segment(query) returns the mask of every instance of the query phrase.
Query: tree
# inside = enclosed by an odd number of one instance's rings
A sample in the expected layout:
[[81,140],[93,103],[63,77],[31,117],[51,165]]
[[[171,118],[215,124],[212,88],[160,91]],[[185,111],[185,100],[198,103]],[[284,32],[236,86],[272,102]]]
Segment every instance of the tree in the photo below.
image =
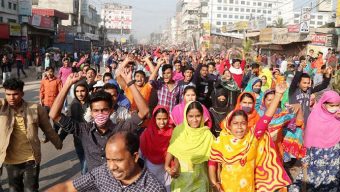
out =
[[287,22],[284,22],[283,18],[280,17],[276,20],[275,20],[273,24],[275,24],[273,26],[277,28],[285,28],[287,24]]

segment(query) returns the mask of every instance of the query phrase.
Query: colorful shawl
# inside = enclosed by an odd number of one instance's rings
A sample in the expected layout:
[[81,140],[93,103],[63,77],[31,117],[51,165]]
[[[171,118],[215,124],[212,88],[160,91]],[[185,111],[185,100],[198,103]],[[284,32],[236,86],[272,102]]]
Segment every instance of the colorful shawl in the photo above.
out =
[[208,161],[210,154],[211,146],[214,138],[208,127],[204,126],[203,117],[199,128],[194,128],[190,127],[187,121],[186,114],[188,106],[193,102],[191,102],[186,105],[184,112],[184,119],[183,123],[177,126],[174,130],[171,138],[169,147],[167,151],[177,158],[182,161],[187,162],[194,164],[199,164],[203,162]]
[[221,78],[221,85],[228,90],[233,91],[240,91],[240,89],[235,81],[232,76],[231,72],[227,69],[225,69],[224,74],[227,70],[230,73],[231,77],[229,80],[226,80]]
[[[177,126],[183,123],[184,114],[184,110],[186,105],[184,99],[182,102],[174,107],[171,112],[171,118],[174,124]],[[203,109],[203,113],[204,121],[205,125],[207,125],[210,129],[212,125],[211,117],[210,119],[210,114],[207,108],[203,105],[202,104]]]
[[334,114],[329,113],[325,108],[324,110],[323,104],[326,102],[336,103],[340,103],[340,97],[338,93],[334,91],[328,91],[323,94],[318,103],[314,106],[312,111],[307,121],[307,126],[304,137],[305,145],[308,148],[312,147],[323,148],[329,148],[334,146],[340,142],[340,121],[336,119]]
[[[262,80],[260,78],[256,77],[255,77],[251,79],[248,83],[245,89],[244,90],[244,91],[249,92],[253,92],[253,87],[257,82],[261,82],[261,86],[262,84]],[[259,95],[256,99],[255,109],[258,110],[261,104],[262,99],[263,95],[263,93],[264,92],[260,91]]]
[[273,191],[285,187],[291,183],[289,177],[283,167],[280,159],[277,153],[268,133],[267,132],[261,137],[258,139],[254,136],[255,126],[251,127],[246,135],[241,140],[234,137],[229,129],[230,119],[232,112],[228,115],[227,120],[228,124],[225,124],[221,133],[212,146],[210,160],[222,164],[222,170],[220,175],[221,179],[221,183],[224,190],[253,192],[254,191]]
[[[283,159],[285,151],[287,153],[295,158],[303,158],[306,154],[306,149],[303,145],[303,128],[302,124],[296,124],[298,123],[295,118],[296,115],[285,110],[277,109],[277,110],[272,119],[268,127],[268,131],[275,145],[277,151],[280,156],[280,159]],[[275,90],[269,88],[264,94],[261,106],[258,112],[261,117],[265,114],[266,108],[264,99],[266,95],[271,93],[275,93]],[[292,124],[295,126],[288,126]]]
[[173,130],[173,128],[171,124],[169,124],[170,118],[168,118],[168,123],[163,129],[159,129],[156,124],[155,116],[155,112],[159,109],[162,108],[168,111],[168,116],[169,114],[169,110],[167,107],[161,106],[156,106],[153,112],[153,116],[149,122],[147,127],[140,137],[140,149],[142,153],[146,158],[147,159],[154,164],[164,164],[165,160],[165,156],[167,151]]

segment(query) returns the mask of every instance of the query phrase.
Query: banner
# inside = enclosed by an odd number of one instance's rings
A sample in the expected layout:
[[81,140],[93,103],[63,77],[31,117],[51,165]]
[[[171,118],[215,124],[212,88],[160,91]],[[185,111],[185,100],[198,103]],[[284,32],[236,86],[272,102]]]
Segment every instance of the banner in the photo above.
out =
[[304,7],[302,10],[302,12],[300,24],[300,33],[309,33],[310,31],[310,26],[311,12],[311,8],[309,7]]
[[288,33],[299,33],[300,29],[300,25],[298,24],[294,24],[290,25],[287,25],[288,31]]
[[18,9],[19,15],[27,16],[31,16],[32,14],[32,0],[18,0]]
[[10,36],[21,36],[21,28],[20,24],[14,23],[9,23],[10,29]]
[[31,24],[31,25],[39,27],[48,29],[52,29],[54,28],[54,24],[52,20],[52,18],[44,16],[38,15],[33,15],[30,19],[29,24]]

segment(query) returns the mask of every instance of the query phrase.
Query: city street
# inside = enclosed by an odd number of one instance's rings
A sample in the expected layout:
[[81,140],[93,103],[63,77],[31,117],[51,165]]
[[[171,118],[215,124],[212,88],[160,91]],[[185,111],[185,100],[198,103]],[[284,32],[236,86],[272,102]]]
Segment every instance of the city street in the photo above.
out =
[[[41,143],[42,151],[42,160],[40,169],[40,191],[43,191],[57,183],[68,180],[75,176],[80,175],[80,167],[78,159],[74,150],[73,139],[72,135],[68,135],[64,142],[62,150],[58,151],[54,147],[50,142],[45,144]],[[34,70],[30,69],[30,70],[25,71],[30,71],[27,78],[22,79],[25,83],[25,94],[24,99],[27,101],[31,101],[38,102],[39,92],[40,80],[35,80]],[[4,167],[4,172],[1,178],[1,183],[5,191],[8,191],[7,178],[6,170]],[[3,89],[1,85],[0,92],[0,97],[4,98]],[[42,132],[40,132],[40,139],[42,136]]]

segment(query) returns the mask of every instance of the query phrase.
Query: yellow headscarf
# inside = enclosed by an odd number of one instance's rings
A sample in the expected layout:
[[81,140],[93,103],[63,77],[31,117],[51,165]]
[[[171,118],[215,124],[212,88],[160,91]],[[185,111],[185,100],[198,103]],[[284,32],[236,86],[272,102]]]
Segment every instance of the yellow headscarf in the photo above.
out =
[[210,131],[209,127],[205,126],[204,125],[203,113],[202,118],[199,128],[193,128],[189,126],[186,116],[188,107],[192,102],[186,104],[184,112],[184,118],[183,123],[177,126],[174,130],[171,138],[169,147],[168,148],[168,152],[170,153],[180,160],[194,164],[199,164],[209,160],[210,154],[211,146],[213,142],[214,138]]
[[262,91],[264,92],[269,89],[271,88],[272,84],[272,77],[273,79],[272,73],[269,68],[263,68],[260,73],[260,77],[259,75],[260,79],[262,76],[266,76],[267,80],[265,85],[264,83],[261,88]]

